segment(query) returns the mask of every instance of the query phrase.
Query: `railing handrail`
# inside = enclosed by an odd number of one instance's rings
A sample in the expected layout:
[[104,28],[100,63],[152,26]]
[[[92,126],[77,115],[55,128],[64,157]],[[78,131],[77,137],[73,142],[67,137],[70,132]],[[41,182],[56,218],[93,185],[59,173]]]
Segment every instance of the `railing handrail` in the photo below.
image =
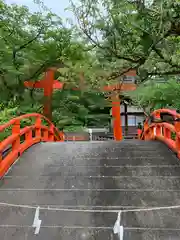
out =
[[[12,125],[17,121],[19,121],[30,118],[35,117],[40,117],[45,120],[50,124],[52,125],[52,124],[54,125],[50,120],[43,115],[38,113],[28,113],[30,114],[25,114],[14,118],[7,122],[7,123],[0,125],[0,132],[4,130]],[[54,127],[58,130],[55,126]]]
[[[40,142],[55,141],[64,141],[64,133],[59,131],[51,121],[44,116],[38,113],[29,113],[31,114],[26,114],[16,117],[12,119],[8,122],[4,124],[0,125],[0,133],[7,129],[7,128],[12,127],[11,134],[4,139],[0,143],[0,179],[7,172],[9,168],[17,159],[24,151],[33,145]],[[21,127],[21,121],[27,119],[31,119],[35,117],[35,122],[29,124],[29,126]],[[8,147],[9,151],[4,157],[4,152]],[[25,137],[22,140],[21,137],[23,136]],[[48,126],[44,125],[48,123]]]
[[167,113],[173,116],[175,118],[173,119],[180,118],[180,114],[175,111],[177,110],[173,110],[164,108],[163,109],[159,109],[155,110],[151,113],[149,117],[146,118],[147,121],[148,119],[149,121],[150,117],[160,115],[160,113]]
[[[180,158],[180,114],[175,111],[176,110],[164,109],[158,109],[151,113],[150,115],[151,116],[146,118],[142,131],[139,134],[139,139],[144,140],[159,140],[165,143],[170,148],[175,152],[177,153],[178,158]],[[165,122],[165,120],[161,119],[160,116],[161,113],[166,113],[172,116],[172,120],[170,123],[169,121]],[[154,118],[161,120],[158,122],[148,121],[152,118],[151,117],[156,117]],[[171,135],[174,134],[174,137]]]
[[171,124],[166,122],[161,122],[163,123],[152,123],[149,127],[149,128],[144,131],[144,134],[150,130],[148,129],[159,126],[160,127],[164,127],[174,133],[178,133],[177,134],[180,138],[180,132],[176,132],[176,130],[175,126]]

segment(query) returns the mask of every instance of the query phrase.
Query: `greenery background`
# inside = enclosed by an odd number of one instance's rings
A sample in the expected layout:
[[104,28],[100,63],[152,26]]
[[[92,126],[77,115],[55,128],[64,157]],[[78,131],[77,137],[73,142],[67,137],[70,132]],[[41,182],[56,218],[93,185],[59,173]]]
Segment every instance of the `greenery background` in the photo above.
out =
[[[76,5],[70,2],[70,8],[77,20],[77,24],[67,28],[60,17],[45,8],[42,12],[32,13],[26,6],[8,5],[2,0],[0,2],[0,124],[6,122],[11,118],[24,113],[37,112],[42,113],[43,95],[42,90],[28,89],[24,88],[24,81],[30,80],[35,81],[43,78],[43,74],[48,67],[57,66],[56,79],[66,83],[67,88],[63,91],[54,91],[53,98],[53,120],[57,127],[72,131],[79,130],[89,125],[94,126],[107,126],[109,122],[109,103],[99,89],[106,84],[122,81],[123,73],[131,69],[136,69],[138,76],[137,81],[138,87],[136,91],[124,94],[131,99],[133,104],[143,108],[146,113],[160,107],[180,109],[179,85],[180,61],[180,4],[179,0],[147,1],[139,0],[133,1],[123,0],[119,1],[109,0],[101,0],[101,4],[93,0],[80,0]],[[80,91],[70,91],[75,86],[81,86]],[[81,81],[80,73],[84,73],[84,82]]]

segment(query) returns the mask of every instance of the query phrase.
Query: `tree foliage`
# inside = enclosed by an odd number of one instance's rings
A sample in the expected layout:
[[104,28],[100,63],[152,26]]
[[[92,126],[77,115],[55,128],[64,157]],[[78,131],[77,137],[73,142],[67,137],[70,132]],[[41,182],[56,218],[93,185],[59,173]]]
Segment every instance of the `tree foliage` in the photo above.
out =
[[[67,88],[81,85],[84,80],[84,84],[87,87],[81,91],[88,91],[92,88],[97,88],[98,80],[95,73],[99,70],[95,55],[89,52],[89,47],[84,41],[77,38],[77,34],[73,29],[64,27],[63,23],[60,17],[48,10],[33,13],[25,6],[21,6],[14,4],[8,5],[2,0],[0,0],[0,64],[0,75],[1,107],[1,123],[13,116],[35,111],[42,113],[43,97],[43,91],[33,89],[29,90],[24,87],[24,81],[42,79],[47,68],[55,66],[58,70],[55,77],[66,84]],[[55,91],[53,99],[53,120],[57,123],[60,128],[70,124],[78,124],[83,126],[85,122],[84,118],[86,114],[91,115],[91,110],[88,109],[89,105],[85,103],[87,99],[94,104],[97,98],[95,93],[88,95],[82,93],[75,97],[76,94],[69,91]],[[79,75],[84,72],[83,80],[82,82]],[[99,96],[98,101],[103,102],[103,97]]]
[[[138,106],[154,108],[161,106],[178,107],[174,99],[174,95],[170,93],[176,86],[178,90],[180,85],[173,81],[159,85],[151,81],[156,75],[167,76],[180,73],[179,69],[180,65],[179,57],[180,39],[180,4],[178,0],[171,1],[167,0],[152,1],[136,0],[132,1],[126,0],[117,1],[113,0],[80,0],[76,5],[72,3],[72,9],[78,20],[78,26],[66,29],[60,17],[46,9],[42,12],[31,13],[26,6],[8,5],[2,0],[0,0],[0,71],[0,87],[2,104],[1,109],[9,116],[5,107],[12,108],[11,113],[15,111],[20,114],[32,111],[42,112],[43,96],[42,91],[24,89],[24,81],[42,79],[46,68],[55,66],[58,70],[56,74],[57,79],[66,83],[64,91],[55,91],[53,98],[53,118],[60,128],[70,125],[79,126],[107,124],[109,113],[99,109],[107,107],[103,94],[97,94],[106,83],[115,81],[128,70],[136,69],[138,73],[140,82],[150,78],[151,85],[141,85],[131,96]],[[67,89],[80,85],[81,91],[73,92]],[[8,105],[10,99],[13,106]],[[148,91],[151,86],[154,91]]]
[[116,78],[122,75],[125,70],[133,68],[138,70],[141,81],[145,79],[149,76],[179,74],[180,60],[179,62],[180,34],[180,4],[179,0],[155,0],[151,1],[139,0],[132,0],[134,1],[124,0],[119,1],[113,0],[102,0],[98,1],[90,0],[80,0],[78,4],[72,4],[72,9],[77,18],[79,27],[84,36],[95,48],[98,56],[107,71],[109,70],[111,78]]
[[14,5],[7,5],[1,0],[0,3],[1,34],[0,45],[0,57],[1,67],[0,71],[1,75],[1,89],[10,89],[8,97],[19,94],[20,97],[24,90],[23,82],[26,80],[35,79],[45,70],[45,68],[59,62],[60,57],[70,42],[70,32],[63,27],[62,24],[61,19],[52,13],[48,13],[44,15],[40,13],[30,13],[27,7]]
[[151,112],[156,109],[163,108],[167,108],[180,110],[180,97],[179,99],[180,86],[179,82],[176,80],[172,79],[165,82],[159,83],[161,82],[158,83],[155,81],[146,82],[145,84],[141,84],[135,91],[128,94],[131,98],[132,99],[134,104],[144,109],[145,112],[149,114]]
[[109,122],[110,112],[109,113],[108,103],[105,99],[104,95],[97,92],[85,92],[69,90],[62,91],[57,91],[54,95],[53,101],[54,115],[54,120],[57,126],[65,129],[69,126],[73,125],[78,127],[83,126],[81,127],[94,126],[108,126]]
[[[4,97],[8,98],[18,94],[21,96],[24,90],[24,86],[23,84],[25,80],[36,80],[41,77],[43,72],[49,67],[53,67],[54,66],[60,69],[59,73],[63,78],[66,77],[66,81],[76,77],[78,71],[83,70],[85,64],[85,68],[93,62],[86,48],[81,41],[76,41],[72,29],[68,29],[63,26],[63,23],[60,17],[50,12],[45,12],[41,13],[39,12],[31,13],[26,6],[19,6],[14,4],[10,5],[5,4],[2,0],[0,0],[0,36],[1,34],[0,43],[0,60],[1,64],[0,71],[1,82],[0,87],[3,90],[9,89],[9,95],[5,94]],[[63,69],[67,68],[68,76],[63,74]]]

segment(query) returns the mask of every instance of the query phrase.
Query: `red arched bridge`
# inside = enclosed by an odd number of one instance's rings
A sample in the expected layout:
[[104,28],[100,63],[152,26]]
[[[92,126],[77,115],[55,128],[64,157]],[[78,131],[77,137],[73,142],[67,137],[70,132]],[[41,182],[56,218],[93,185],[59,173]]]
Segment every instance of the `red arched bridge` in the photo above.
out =
[[1,179],[0,196],[0,239],[7,240],[32,240],[36,239],[47,240],[59,239],[64,240],[112,240],[117,239],[124,240],[146,240],[151,239],[162,240],[171,239],[175,240],[180,239],[180,167],[178,157],[180,157],[180,130],[179,123],[180,115],[173,111],[166,109],[160,109],[152,113],[150,117],[146,119],[142,130],[138,130],[139,139],[116,141],[91,141],[83,142],[79,141],[65,142],[65,136],[46,118],[39,114],[28,114],[15,118],[0,126],[0,133],[12,132],[0,142],[0,175]]

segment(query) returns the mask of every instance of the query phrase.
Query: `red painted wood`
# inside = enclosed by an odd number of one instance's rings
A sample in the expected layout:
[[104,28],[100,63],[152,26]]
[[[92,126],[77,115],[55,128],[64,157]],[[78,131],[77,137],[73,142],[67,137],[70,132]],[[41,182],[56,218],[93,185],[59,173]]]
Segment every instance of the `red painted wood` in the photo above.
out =
[[170,148],[175,152],[176,152],[178,157],[180,158],[180,126],[179,122],[176,122],[176,119],[180,119],[180,114],[176,113],[176,111],[175,110],[165,109],[159,109],[150,114],[152,115],[150,116],[156,117],[154,118],[160,117],[160,113],[168,113],[172,115],[174,120],[174,123],[163,122],[157,123],[150,123],[149,120],[149,116],[146,120],[144,124],[144,127],[140,137],[141,140],[159,140],[164,142]]
[[52,99],[53,89],[63,89],[64,83],[59,82],[59,81],[54,79],[55,69],[48,69],[45,74],[45,75],[44,79],[41,80],[36,82],[30,81],[25,81],[24,84],[26,87],[39,88],[43,88],[44,90],[44,106],[43,113],[48,119],[52,120]]
[[[35,82],[29,81],[27,81],[23,84],[27,87],[42,88],[44,88],[44,95],[45,101],[44,106],[44,110],[43,112],[46,117],[51,120],[52,118],[52,99],[53,89],[63,89],[64,85],[64,83],[62,83],[54,79],[54,76],[56,69],[52,68],[48,69],[45,75],[45,78],[41,80],[34,83]],[[119,99],[114,99],[112,105],[112,111],[114,115],[114,136],[115,140],[122,140],[122,130],[120,112],[120,103]],[[118,89],[122,91],[131,91],[136,89],[136,84],[132,83],[134,84],[118,84],[109,86],[104,86],[102,90],[103,91],[113,91]],[[79,88],[75,88],[72,90],[80,90],[80,89],[84,90],[84,74],[80,72],[80,86]],[[136,76],[136,70],[132,70],[128,72],[123,75],[130,76]]]
[[[29,81],[25,81],[24,84],[26,87],[39,88],[44,88],[45,83],[44,82],[44,78],[43,80],[35,82]],[[59,80],[54,80],[53,85],[53,89],[63,89],[64,85],[65,84],[58,81]]]
[[[9,136],[0,142],[0,151],[1,155],[0,168],[0,178],[7,172],[9,168],[17,159],[23,152],[34,144],[43,141],[43,142],[50,141],[64,141],[64,136],[63,132],[59,132],[59,130],[54,126],[52,122],[42,115],[35,113],[31,114],[28,114],[20,116],[11,120],[7,123],[6,124],[0,125],[0,133],[4,132],[8,127],[8,130],[11,126],[12,130],[10,136]],[[35,124],[30,125],[32,126],[27,126],[23,128],[19,127],[22,120],[28,119],[28,118],[32,119],[33,117],[35,120]],[[6,156],[2,159],[2,153],[11,145],[12,145],[12,147]],[[24,136],[23,141],[24,142],[20,141],[21,136]],[[46,122],[48,126],[43,125],[43,122]],[[33,137],[31,135],[35,134]]]
[[120,102],[119,97],[117,93],[114,93],[112,99],[113,100],[112,103],[112,109],[113,125],[114,138],[117,142],[118,141],[122,140],[123,137],[122,130],[121,118],[120,111]]
[[54,70],[49,69],[46,73],[44,83],[44,94],[45,100],[44,98],[45,103],[44,106],[44,114],[47,118],[51,120],[52,118],[52,95],[53,91],[54,75]]

